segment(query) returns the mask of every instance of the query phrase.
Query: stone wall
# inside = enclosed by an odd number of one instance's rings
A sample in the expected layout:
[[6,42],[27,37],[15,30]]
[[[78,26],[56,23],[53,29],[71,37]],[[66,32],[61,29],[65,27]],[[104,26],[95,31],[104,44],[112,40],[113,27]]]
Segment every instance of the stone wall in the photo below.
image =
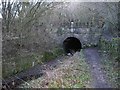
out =
[[91,44],[97,44],[99,41],[101,35],[102,29],[100,29],[96,27],[93,27],[89,28],[82,28],[74,29],[74,32],[70,32],[70,29],[65,31],[67,32],[66,33],[62,33],[64,34],[57,36],[56,34],[56,42],[62,45],[63,41],[68,37],[75,37],[79,39],[82,44],[82,45]]

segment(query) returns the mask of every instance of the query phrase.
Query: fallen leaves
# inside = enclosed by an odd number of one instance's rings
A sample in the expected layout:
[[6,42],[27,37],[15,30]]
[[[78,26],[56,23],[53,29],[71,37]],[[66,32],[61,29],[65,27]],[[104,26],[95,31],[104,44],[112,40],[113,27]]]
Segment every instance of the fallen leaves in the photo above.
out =
[[[45,70],[45,74],[46,72],[45,76],[39,78],[35,80],[34,81],[34,85],[31,81],[29,82],[32,87],[43,88],[74,88],[72,87],[76,88],[79,87],[77,88],[82,88],[86,86],[90,79],[89,71],[86,63],[82,55],[84,54],[77,52],[79,53],[73,54],[75,55],[69,58],[64,58],[64,59],[61,64],[54,69],[52,70]],[[38,84],[39,81],[39,86]],[[27,87],[29,87],[28,85]],[[24,87],[24,84],[23,85]]]

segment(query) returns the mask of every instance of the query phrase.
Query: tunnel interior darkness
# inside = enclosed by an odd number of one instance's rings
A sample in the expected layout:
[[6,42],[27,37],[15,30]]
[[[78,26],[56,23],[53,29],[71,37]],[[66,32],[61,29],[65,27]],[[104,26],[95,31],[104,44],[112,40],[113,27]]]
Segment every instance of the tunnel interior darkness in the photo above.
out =
[[74,37],[69,37],[67,38],[63,41],[63,47],[65,51],[66,54],[69,53],[73,54],[75,52],[79,51],[79,53],[82,47],[80,40]]

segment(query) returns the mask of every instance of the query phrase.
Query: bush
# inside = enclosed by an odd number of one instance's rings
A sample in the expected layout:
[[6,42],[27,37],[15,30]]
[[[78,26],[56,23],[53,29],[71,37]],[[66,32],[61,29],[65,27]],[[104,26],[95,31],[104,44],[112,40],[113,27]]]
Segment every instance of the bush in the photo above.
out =
[[108,80],[110,80],[107,82],[110,82],[112,86],[113,87],[118,88],[119,84],[120,85],[118,80],[120,71],[119,68],[118,64],[120,61],[120,55],[118,54],[120,54],[119,50],[119,46],[120,38],[114,38],[110,41],[108,41],[104,39],[101,39],[99,45],[102,57],[102,64],[106,74],[108,76]]
[[56,58],[60,56],[64,53],[63,49],[59,48],[56,48],[50,51],[47,51],[43,53],[42,61],[45,62],[49,61]]
[[30,68],[31,66],[32,68],[32,63],[35,62],[35,65],[39,63],[40,65],[41,63],[41,56],[38,54],[34,53],[34,54],[22,56],[19,55],[13,58],[12,58],[5,59],[7,60],[2,63],[3,66],[2,69],[3,78],[8,78],[6,77],[11,76],[25,70]]
[[61,48],[56,48],[52,51],[56,57],[60,56],[64,54],[64,50]]
[[44,52],[43,54],[42,61],[44,62],[48,61],[55,58],[54,57],[54,56],[52,52]]
[[44,52],[42,55],[38,53],[34,53],[27,55],[24,56],[18,55],[16,57],[12,58],[7,58],[4,62],[3,60],[2,66],[3,64],[3,71],[2,69],[3,78],[6,78],[13,75],[25,70],[26,70],[32,67],[33,65],[32,65],[34,61],[34,65],[45,63],[43,62],[47,62],[56,58],[60,56],[64,53],[63,49],[59,48],[56,48],[54,49],[53,50]]
[[113,59],[117,59],[119,61],[120,58],[119,55],[120,57],[119,53],[120,55],[119,46],[120,38],[114,38],[110,41],[108,41],[102,38],[99,43],[99,47],[102,53],[106,53],[109,54],[110,58]]
[[83,49],[88,48],[97,47],[99,45],[96,44],[91,43],[87,44],[84,44],[82,47]]

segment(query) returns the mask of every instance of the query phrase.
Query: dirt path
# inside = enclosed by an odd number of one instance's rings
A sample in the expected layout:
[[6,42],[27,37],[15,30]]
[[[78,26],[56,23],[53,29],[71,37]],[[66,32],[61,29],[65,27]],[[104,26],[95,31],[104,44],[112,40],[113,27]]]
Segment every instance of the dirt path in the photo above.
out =
[[84,54],[86,58],[86,62],[87,62],[90,68],[91,73],[92,77],[91,87],[92,85],[93,87],[94,88],[111,88],[110,84],[107,82],[107,78],[105,74],[104,75],[104,70],[102,70],[102,66],[100,62],[101,59],[98,52],[97,48],[88,48],[84,50]]

